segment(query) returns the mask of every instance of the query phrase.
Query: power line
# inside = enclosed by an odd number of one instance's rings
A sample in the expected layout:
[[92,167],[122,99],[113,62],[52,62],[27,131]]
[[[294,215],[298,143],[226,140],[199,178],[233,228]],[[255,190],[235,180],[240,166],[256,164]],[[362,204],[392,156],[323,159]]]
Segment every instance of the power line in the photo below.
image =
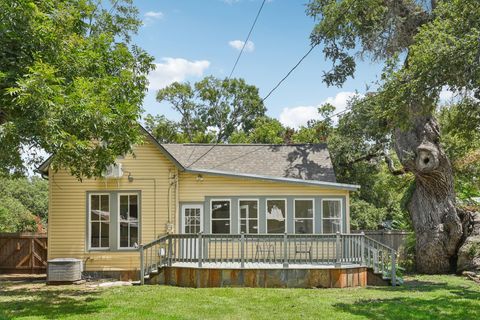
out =
[[[245,48],[248,42],[262,10],[267,0],[263,0],[261,5],[257,13],[250,29],[244,42],[241,50],[238,55],[231,71],[227,79],[230,79],[233,74]],[[203,154],[187,166],[188,167],[192,166],[194,164],[203,158],[210,152],[211,152],[213,148],[219,144],[219,141],[218,141],[214,144]]]
[[251,27],[247,36],[244,42],[241,50],[238,55],[233,67],[228,77],[228,79],[230,79],[235,70],[235,69],[244,50],[248,42],[252,32],[255,26],[261,12],[263,8],[266,1],[267,0],[263,0],[263,1],[259,9]]
[[310,48],[304,56],[295,64],[293,68],[292,67],[285,76],[277,83],[275,87],[273,87],[270,91],[262,100],[262,102],[264,101],[278,88],[290,75],[303,61],[313,50],[317,45],[317,44],[314,45],[310,47]]
[[[309,50],[301,58],[287,73],[261,101],[262,103],[285,81],[313,50],[317,45],[317,44],[311,46]],[[189,165],[188,168],[194,164],[207,155],[215,146],[219,144],[219,141],[218,141],[210,147],[208,150]],[[264,0],[258,12],[251,29],[247,37],[247,41],[248,41],[250,35],[266,0]],[[245,47],[246,43],[245,42],[239,55],[230,74],[229,79],[232,74]],[[348,7],[339,16],[339,18],[343,18],[343,17],[351,8],[354,1],[352,1]],[[333,26],[332,28],[327,33],[333,30]],[[336,21],[339,19],[337,17]]]

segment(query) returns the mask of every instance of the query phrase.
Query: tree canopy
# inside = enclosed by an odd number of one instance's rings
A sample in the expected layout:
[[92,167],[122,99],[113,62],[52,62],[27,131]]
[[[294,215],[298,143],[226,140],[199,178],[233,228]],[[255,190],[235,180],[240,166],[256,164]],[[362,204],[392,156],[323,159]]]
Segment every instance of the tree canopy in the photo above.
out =
[[[247,84],[243,79],[225,79],[221,80],[210,76],[194,84],[176,82],[158,91],[156,101],[169,103],[173,109],[179,113],[181,118],[177,125],[176,135],[172,136],[177,142],[183,141],[196,142],[226,142],[234,132],[247,132],[254,127],[254,123],[258,117],[263,117],[266,110],[255,86]],[[165,122],[163,118],[147,117],[148,126],[152,126],[152,121],[158,121],[159,125],[165,128]]]
[[55,156],[52,164],[53,168],[64,167],[77,177],[99,176],[102,170],[118,156],[131,152],[131,146],[141,140],[137,124],[141,111],[141,106],[147,87],[147,74],[153,68],[151,56],[131,43],[131,36],[141,24],[138,13],[131,0],[112,1],[109,8],[104,7],[105,2],[98,0],[14,0],[0,2],[0,174],[24,174],[26,165],[40,163],[39,149]]

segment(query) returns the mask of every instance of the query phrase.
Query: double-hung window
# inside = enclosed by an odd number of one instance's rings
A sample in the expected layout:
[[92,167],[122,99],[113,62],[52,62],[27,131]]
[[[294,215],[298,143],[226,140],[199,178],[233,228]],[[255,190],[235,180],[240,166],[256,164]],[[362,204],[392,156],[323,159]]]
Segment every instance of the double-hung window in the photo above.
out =
[[119,215],[118,219],[119,229],[119,248],[136,248],[138,245],[138,229],[139,221],[138,216],[139,211],[138,194],[119,194]]
[[229,234],[230,232],[231,205],[230,200],[211,200],[211,232],[219,234]]
[[295,233],[300,234],[313,234],[314,224],[314,203],[313,199],[294,199],[294,213],[295,229]]
[[109,249],[110,243],[110,235],[109,231],[110,219],[110,194],[90,194],[89,201],[89,247],[92,249]]
[[342,204],[340,199],[322,199],[322,210],[323,234],[329,234],[343,231],[341,228],[342,224]]
[[258,200],[239,200],[240,224],[240,232],[249,234],[253,234],[258,233]]
[[267,233],[284,233],[286,230],[286,201],[282,199],[270,199],[266,201],[266,205],[267,213],[266,211],[267,223]]

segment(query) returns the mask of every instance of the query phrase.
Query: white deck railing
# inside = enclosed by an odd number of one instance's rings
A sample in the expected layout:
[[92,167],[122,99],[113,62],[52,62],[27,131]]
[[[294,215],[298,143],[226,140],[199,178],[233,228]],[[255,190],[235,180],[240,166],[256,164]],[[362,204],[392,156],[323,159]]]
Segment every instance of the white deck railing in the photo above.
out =
[[294,267],[299,265],[316,266],[330,266],[339,268],[347,265],[363,266],[371,268],[376,272],[390,278],[393,286],[396,281],[396,252],[391,248],[362,234],[219,234],[172,234],[163,236],[149,243],[139,247],[140,255],[141,282],[143,283],[145,276],[158,271],[163,267],[187,263],[198,268],[209,267],[225,268],[226,265],[233,266],[243,269],[263,265],[281,266],[285,268]]

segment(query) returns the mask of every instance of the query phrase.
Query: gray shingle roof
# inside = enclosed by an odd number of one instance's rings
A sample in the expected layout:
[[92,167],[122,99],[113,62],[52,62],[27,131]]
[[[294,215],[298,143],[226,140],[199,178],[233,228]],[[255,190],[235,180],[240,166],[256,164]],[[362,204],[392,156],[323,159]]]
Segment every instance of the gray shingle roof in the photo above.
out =
[[194,144],[161,144],[182,166],[191,170],[208,170],[238,174],[263,176],[275,178],[287,178],[328,182],[336,182],[335,175],[328,150],[326,144],[304,144],[282,145],[248,144],[226,144],[222,145]]

